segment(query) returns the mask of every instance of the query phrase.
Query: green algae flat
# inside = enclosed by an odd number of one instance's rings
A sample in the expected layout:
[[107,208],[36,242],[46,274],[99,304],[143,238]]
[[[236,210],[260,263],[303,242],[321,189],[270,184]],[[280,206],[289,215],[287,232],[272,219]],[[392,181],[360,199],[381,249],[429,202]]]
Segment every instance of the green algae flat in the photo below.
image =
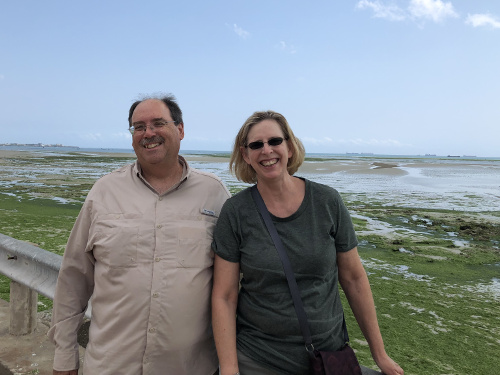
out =
[[[359,251],[369,276],[376,305],[380,326],[389,352],[405,369],[405,374],[490,374],[500,350],[499,286],[500,254],[498,246],[500,239],[500,221],[496,212],[486,215],[452,211],[389,207],[380,207],[364,204],[362,208],[356,207],[355,212],[366,219],[353,219],[360,241]],[[369,366],[373,365],[367,344],[363,341],[354,340],[352,344],[357,351],[361,362]],[[363,337],[349,309],[346,314],[352,337]]]
[[[500,349],[500,299],[499,290],[500,250],[500,211],[463,211],[421,208],[391,205],[382,198],[374,200],[364,193],[350,194],[341,192],[351,212],[360,242],[359,252],[370,279],[380,325],[388,353],[404,367],[405,374],[416,375],[452,374],[459,375],[491,375],[491,370],[498,367],[498,353]],[[129,156],[116,157],[86,155],[72,153],[33,158],[33,154],[22,158],[0,159],[0,224],[2,233],[18,239],[31,242],[46,250],[62,254],[72,226],[87,193],[96,179],[108,172],[134,159]],[[363,365],[374,367],[369,350],[349,308],[345,308],[352,345]],[[8,278],[0,277],[0,298],[8,300]],[[242,189],[241,185],[222,177],[233,194]],[[51,308],[51,301],[40,297],[39,310]],[[343,296],[344,307],[348,303]]]

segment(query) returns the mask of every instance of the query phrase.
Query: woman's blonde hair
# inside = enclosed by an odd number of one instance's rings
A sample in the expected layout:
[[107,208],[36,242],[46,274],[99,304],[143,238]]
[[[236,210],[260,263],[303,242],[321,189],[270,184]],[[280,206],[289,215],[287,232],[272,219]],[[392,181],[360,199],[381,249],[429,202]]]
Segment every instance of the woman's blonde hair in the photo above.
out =
[[248,118],[240,129],[235,139],[229,165],[230,172],[235,175],[238,180],[249,183],[257,183],[257,178],[256,173],[252,166],[246,163],[241,152],[247,145],[247,138],[251,128],[262,121],[268,119],[276,121],[282,130],[285,140],[287,140],[289,148],[292,150],[292,156],[288,159],[287,166],[288,173],[292,175],[296,172],[303,162],[305,157],[305,150],[302,143],[294,134],[284,116],[274,111],[269,110],[255,112]]

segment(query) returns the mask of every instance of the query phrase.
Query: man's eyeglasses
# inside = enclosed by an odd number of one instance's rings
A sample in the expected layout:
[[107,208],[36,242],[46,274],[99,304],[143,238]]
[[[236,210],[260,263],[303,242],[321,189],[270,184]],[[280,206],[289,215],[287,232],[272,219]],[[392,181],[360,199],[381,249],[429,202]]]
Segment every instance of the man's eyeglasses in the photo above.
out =
[[265,143],[266,143],[270,146],[277,146],[281,144],[284,140],[284,138],[280,137],[275,137],[270,139],[266,142],[260,141],[255,141],[250,143],[244,146],[254,150],[255,150],[263,148]]
[[[175,121],[166,121],[160,120],[162,121],[155,121],[150,125],[149,126],[151,129],[155,131],[160,130],[164,127],[170,123],[174,123],[175,125]],[[136,132],[141,134],[145,132],[146,132],[148,126],[144,124],[141,124],[137,125],[133,125],[129,127],[129,131],[133,136]]]

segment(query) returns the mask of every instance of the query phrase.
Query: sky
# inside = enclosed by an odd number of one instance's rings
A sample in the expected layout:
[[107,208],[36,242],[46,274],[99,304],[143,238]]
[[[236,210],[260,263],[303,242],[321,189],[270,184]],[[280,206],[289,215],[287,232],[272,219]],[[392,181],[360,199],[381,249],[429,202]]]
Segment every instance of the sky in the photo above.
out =
[[181,144],[181,150],[230,151],[239,128],[254,111],[270,109],[284,114],[295,134],[303,142],[307,153],[368,153],[398,155],[471,155],[489,157],[500,156],[500,1],[484,0],[315,0],[127,1],[62,1],[6,0],[0,6],[0,143],[38,143],[97,148],[132,148],[127,119],[130,105],[142,95],[168,93],[175,95],[183,112],[185,137]]

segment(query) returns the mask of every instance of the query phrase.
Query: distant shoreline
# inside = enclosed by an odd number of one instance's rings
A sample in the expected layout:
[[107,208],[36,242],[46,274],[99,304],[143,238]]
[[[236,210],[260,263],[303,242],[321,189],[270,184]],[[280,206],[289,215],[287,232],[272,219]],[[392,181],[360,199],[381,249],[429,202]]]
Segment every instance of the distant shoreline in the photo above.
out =
[[[338,153],[306,153],[306,161],[324,161],[329,159],[336,160],[344,158],[349,160],[366,159],[426,159],[449,160],[489,160],[500,161],[500,156],[491,157],[487,157],[472,155],[439,155],[435,154],[413,155],[409,154],[405,155],[365,153],[352,152]],[[133,148],[88,148],[76,146],[68,146],[57,144],[30,144],[0,143],[0,151],[20,151],[47,152],[51,151],[56,152],[87,152],[103,154],[108,154],[116,156],[120,154],[125,155],[134,153]],[[231,151],[193,150],[184,150],[180,149],[180,154],[186,156],[207,156],[221,158],[230,156]]]
[[[328,174],[340,172],[359,175],[360,174],[394,176],[404,176],[409,173],[407,167],[416,168],[451,168],[467,165],[477,165],[482,163],[488,163],[492,161],[478,158],[470,159],[454,158],[449,161],[444,157],[424,158],[416,156],[363,156],[320,154],[324,157],[307,156],[296,175],[305,174]],[[181,151],[180,153],[189,163],[229,163],[230,153],[219,152]],[[0,148],[0,159],[10,158],[23,159],[28,159],[46,152],[52,153],[61,151],[41,149],[19,150],[7,150]],[[91,150],[80,149],[78,150],[67,150],[68,153],[83,154],[101,156],[106,156],[112,158],[122,158],[135,159],[135,154],[133,150],[121,152],[113,152],[97,149]],[[500,158],[493,161],[499,162]]]

